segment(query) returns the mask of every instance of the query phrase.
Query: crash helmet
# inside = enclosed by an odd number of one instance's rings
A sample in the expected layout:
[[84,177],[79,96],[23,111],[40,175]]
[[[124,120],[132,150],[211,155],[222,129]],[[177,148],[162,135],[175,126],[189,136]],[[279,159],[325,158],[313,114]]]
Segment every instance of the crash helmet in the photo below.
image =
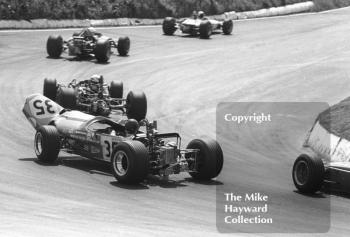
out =
[[89,31],[93,34],[97,33],[96,29],[93,27],[89,27],[88,30]]
[[197,19],[198,18],[198,14],[197,11],[193,11],[192,15],[194,19]]
[[97,92],[98,91],[100,86],[99,85],[102,80],[103,83],[103,77],[104,76],[100,75],[94,74],[96,75],[91,76],[90,81],[90,85],[89,85],[91,90],[95,92]]
[[198,13],[198,17],[201,19],[204,18],[205,14],[203,11],[199,11]]
[[139,127],[139,123],[134,119],[128,119],[125,124],[125,129],[126,133],[131,134],[136,134],[137,130],[138,132]]

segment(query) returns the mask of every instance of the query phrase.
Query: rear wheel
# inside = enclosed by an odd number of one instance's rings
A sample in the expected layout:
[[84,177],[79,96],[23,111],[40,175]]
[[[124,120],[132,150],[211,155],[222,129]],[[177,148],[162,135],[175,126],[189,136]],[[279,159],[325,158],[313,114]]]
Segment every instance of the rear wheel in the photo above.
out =
[[123,82],[116,81],[112,81],[109,88],[110,96],[113,98],[123,98]]
[[207,20],[203,20],[200,24],[199,29],[200,38],[207,39],[211,36],[212,32],[212,27],[211,23]]
[[49,36],[46,47],[49,57],[55,58],[59,58],[61,54],[63,51],[63,39],[60,35],[58,36]]
[[318,157],[313,157],[305,154],[301,154],[295,161],[293,167],[292,175],[295,186],[301,193],[314,193],[321,189],[322,183],[323,185],[324,175],[325,171],[323,161]]
[[35,152],[39,160],[46,163],[52,163],[56,161],[57,160],[60,149],[60,139],[59,134],[56,128],[57,127],[45,125],[39,128],[35,136],[34,145]]
[[222,170],[223,164],[223,153],[221,148],[217,141],[211,139],[205,140],[198,139],[194,139],[188,144],[187,149],[198,149],[199,151],[197,155],[196,164],[196,171],[189,173],[194,178],[200,180],[209,180],[218,176]]
[[232,33],[233,27],[233,21],[231,20],[226,20],[223,22],[222,29],[224,34],[226,35],[230,35]]
[[125,141],[117,144],[113,151],[111,161],[111,166],[113,174],[117,180],[121,183],[138,183],[144,180],[148,174],[148,170],[149,158],[148,151],[144,144],[138,141]]
[[57,83],[56,79],[45,78],[44,81],[43,94],[48,98],[54,101],[56,100],[57,88]]
[[128,118],[130,119],[132,118],[138,120],[136,121],[140,121],[146,117],[147,111],[147,102],[146,95],[142,92],[136,92],[130,91],[127,96],[126,101],[126,113]]
[[170,17],[166,17],[163,21],[162,27],[163,31],[164,34],[167,35],[173,35],[176,30],[176,22],[175,18]]
[[111,52],[111,47],[109,39],[105,38],[101,38],[97,41],[96,45],[94,53],[95,53],[95,56],[98,62],[103,63],[107,62],[110,58]]
[[65,109],[69,109],[73,110],[76,109],[77,103],[77,97],[74,89],[72,88],[65,87],[61,87],[58,89],[56,101],[60,105]]
[[120,56],[127,56],[129,52],[130,48],[130,41],[129,37],[120,37],[118,40],[118,42],[117,49]]

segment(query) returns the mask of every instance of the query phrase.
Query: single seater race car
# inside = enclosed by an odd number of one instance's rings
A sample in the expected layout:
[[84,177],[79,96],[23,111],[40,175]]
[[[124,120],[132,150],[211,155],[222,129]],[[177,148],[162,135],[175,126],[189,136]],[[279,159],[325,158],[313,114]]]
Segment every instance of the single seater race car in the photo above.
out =
[[[186,171],[194,178],[200,180],[209,180],[219,175],[223,166],[223,155],[220,145],[214,140],[209,140],[194,139],[188,144],[186,149],[181,149],[181,136],[177,133],[159,133],[157,129],[157,123],[144,120],[139,123],[133,119],[123,120],[116,122],[108,118],[100,116],[93,116],[79,111],[67,110],[45,96],[38,94],[33,94],[26,99],[23,112],[27,119],[36,130],[34,141],[35,153],[40,161],[50,163],[55,162],[60,151],[76,154],[84,157],[110,163],[111,169],[116,179],[122,183],[138,183],[143,181],[148,174],[157,175],[167,178],[171,175]],[[146,131],[141,131],[140,126],[144,127]]]
[[105,83],[102,75],[93,75],[90,79],[79,81],[74,79],[66,86],[57,83],[56,79],[50,79],[46,78],[44,81],[43,91],[43,95],[56,102],[66,109],[79,110],[93,115],[108,116],[113,112],[121,111],[129,118],[133,118],[139,121],[146,117],[147,109],[147,100],[145,94],[142,92],[138,92],[130,91],[125,99],[123,96],[123,82],[112,81],[109,86]]
[[199,34],[201,38],[209,38],[213,32],[218,31],[222,31],[226,35],[231,34],[233,29],[233,21],[228,19],[221,21],[211,19],[206,18],[203,11],[198,12],[194,12],[192,18],[189,18],[178,20],[172,17],[166,17],[163,22],[162,28],[165,35],[173,35],[176,30],[180,29],[182,33],[189,34],[195,36]]
[[[342,192],[350,190],[350,143],[348,133],[348,110],[350,106],[349,102],[345,101],[322,112],[317,118],[313,126],[309,132],[303,146],[304,153],[298,156],[293,165],[292,176],[294,184],[300,193],[311,194],[321,190],[330,191],[340,191]],[[338,129],[334,134],[333,132]],[[335,112],[329,112],[333,110]]]
[[74,56],[83,57],[93,54],[99,63],[107,62],[109,60],[112,53],[112,48],[117,48],[119,55],[124,56],[128,55],[130,47],[130,41],[129,37],[120,37],[117,41],[109,37],[105,36],[97,32],[94,28],[90,27],[84,29],[80,32],[74,33],[72,37],[65,41],[63,39],[60,35],[56,36],[50,35],[47,41],[46,47],[48,55],[53,58],[58,58],[61,56],[62,52],[68,49],[69,56]]

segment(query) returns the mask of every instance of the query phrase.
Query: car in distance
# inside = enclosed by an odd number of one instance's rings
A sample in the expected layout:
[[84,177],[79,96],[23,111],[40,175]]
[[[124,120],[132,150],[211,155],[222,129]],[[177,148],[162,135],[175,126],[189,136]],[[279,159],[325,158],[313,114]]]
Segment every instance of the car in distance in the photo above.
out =
[[192,18],[189,18],[178,20],[172,17],[166,17],[163,21],[162,27],[164,35],[173,35],[178,28],[181,32],[185,34],[189,34],[195,36],[199,34],[201,38],[209,38],[213,32],[223,32],[223,34],[228,35],[232,33],[233,27],[233,21],[228,19],[221,21],[210,19],[204,16],[204,12],[200,11],[198,13],[194,12]]
[[147,109],[147,100],[144,92],[132,91],[128,93],[126,98],[123,98],[123,83],[118,81],[112,81],[109,86],[105,83],[102,75],[93,75],[92,77],[86,80],[78,81],[74,79],[67,85],[58,84],[56,80],[47,78],[44,80],[43,95],[56,102],[66,109],[79,110],[93,115],[108,116],[113,112],[122,112],[129,118],[133,118],[139,121],[146,117]]
[[99,62],[103,63],[108,61],[112,53],[112,48],[116,48],[120,56],[124,56],[128,55],[130,48],[130,41],[129,37],[120,37],[117,41],[109,37],[105,36],[98,32],[94,28],[90,27],[86,28],[79,32],[73,33],[73,36],[66,41],[63,40],[62,36],[58,35],[59,36],[50,35],[47,41],[46,47],[49,57],[54,58],[59,58],[64,51],[67,50],[70,56],[85,57],[93,54],[97,60]]
[[[92,159],[109,163],[116,179],[122,183],[140,183],[150,174],[167,178],[171,175],[186,171],[194,178],[200,180],[209,180],[219,175],[223,165],[223,155],[220,145],[214,140],[193,139],[188,145],[186,149],[181,149],[181,136],[177,133],[158,133],[156,122],[150,122],[146,119],[139,123],[133,119],[116,122],[106,117],[89,115],[80,111],[66,110],[50,99],[40,94],[35,94],[27,97],[23,110],[24,115],[36,130],[34,141],[34,147],[36,155],[41,162],[51,163],[56,161],[60,150]],[[141,131],[140,126],[145,127],[145,131]]]

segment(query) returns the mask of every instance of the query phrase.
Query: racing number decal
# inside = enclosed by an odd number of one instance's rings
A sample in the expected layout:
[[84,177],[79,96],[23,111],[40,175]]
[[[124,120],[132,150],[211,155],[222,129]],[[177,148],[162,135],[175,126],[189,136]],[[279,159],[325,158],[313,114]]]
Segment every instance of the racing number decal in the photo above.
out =
[[[43,101],[39,99],[33,102],[33,107],[38,110],[36,113],[36,115],[44,115],[45,113],[45,109],[43,105],[42,106]],[[52,110],[53,106],[51,103],[52,102],[48,99],[44,101],[44,105],[46,106],[46,111],[51,114],[54,114],[55,112],[56,111]]]
[[[29,109],[28,113],[31,114],[32,117],[36,119],[48,119],[53,117],[60,112],[63,108],[57,104],[53,101],[44,96],[40,95],[35,95],[30,101],[28,101]],[[47,123],[45,122],[47,121],[43,122],[43,121],[39,123]]]
[[113,141],[112,140],[112,136],[101,136],[102,151],[103,159],[109,161],[111,160],[112,153],[114,148],[117,144],[117,142]]
[[112,142],[105,140],[104,142],[106,145],[106,152],[105,156],[108,158],[112,157],[111,156],[112,151],[113,153],[113,149],[116,145],[116,142]]

